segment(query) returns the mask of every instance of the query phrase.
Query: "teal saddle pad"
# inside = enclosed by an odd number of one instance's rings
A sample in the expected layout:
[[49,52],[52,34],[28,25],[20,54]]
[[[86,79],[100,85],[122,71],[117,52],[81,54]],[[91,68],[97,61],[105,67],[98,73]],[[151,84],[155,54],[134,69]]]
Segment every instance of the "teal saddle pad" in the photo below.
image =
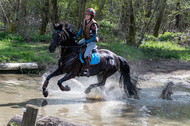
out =
[[[94,53],[93,54],[92,52],[91,57],[90,65],[94,65],[99,63],[100,62],[100,58],[98,52]],[[85,64],[84,63],[84,60],[82,58],[81,53],[78,55],[80,55],[80,59],[81,63]]]

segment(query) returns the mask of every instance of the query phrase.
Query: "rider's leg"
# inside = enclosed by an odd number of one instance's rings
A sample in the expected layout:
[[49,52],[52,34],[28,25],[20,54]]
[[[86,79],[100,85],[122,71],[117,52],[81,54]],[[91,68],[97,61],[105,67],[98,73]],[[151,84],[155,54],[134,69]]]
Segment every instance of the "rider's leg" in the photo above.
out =
[[84,55],[86,68],[84,75],[85,73],[89,78],[89,72],[90,60],[90,56],[92,52],[93,49],[96,48],[96,42],[91,42],[87,44],[87,47]]
[[86,67],[85,72],[85,74],[88,78],[90,76],[89,73],[90,61],[90,57],[88,55],[85,59],[85,63]]

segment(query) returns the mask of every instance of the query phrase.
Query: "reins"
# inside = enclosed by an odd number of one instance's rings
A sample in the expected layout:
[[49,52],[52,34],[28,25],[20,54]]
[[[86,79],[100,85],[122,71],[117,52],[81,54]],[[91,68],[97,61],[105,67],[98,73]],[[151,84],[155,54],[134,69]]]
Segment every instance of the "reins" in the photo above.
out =
[[60,46],[60,48],[81,48],[83,46]]

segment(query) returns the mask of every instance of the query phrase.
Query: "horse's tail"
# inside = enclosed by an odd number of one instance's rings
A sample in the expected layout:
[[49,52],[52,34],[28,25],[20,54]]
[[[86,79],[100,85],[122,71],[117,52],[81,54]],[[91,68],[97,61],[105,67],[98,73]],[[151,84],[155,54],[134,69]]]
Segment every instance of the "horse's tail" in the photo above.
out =
[[135,83],[131,81],[130,71],[130,67],[128,63],[127,62],[123,57],[119,56],[118,59],[119,57],[120,65],[120,72],[121,74],[119,82],[120,83],[120,87],[123,87],[124,89],[124,91],[129,97],[133,95],[137,98],[138,98],[138,88],[137,88]]

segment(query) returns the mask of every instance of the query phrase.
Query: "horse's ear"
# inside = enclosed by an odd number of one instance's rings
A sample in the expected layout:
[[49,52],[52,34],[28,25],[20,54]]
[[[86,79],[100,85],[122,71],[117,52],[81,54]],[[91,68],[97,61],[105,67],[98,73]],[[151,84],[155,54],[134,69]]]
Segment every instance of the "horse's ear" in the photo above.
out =
[[62,30],[63,30],[63,26],[65,26],[61,23],[60,22],[59,29]]

